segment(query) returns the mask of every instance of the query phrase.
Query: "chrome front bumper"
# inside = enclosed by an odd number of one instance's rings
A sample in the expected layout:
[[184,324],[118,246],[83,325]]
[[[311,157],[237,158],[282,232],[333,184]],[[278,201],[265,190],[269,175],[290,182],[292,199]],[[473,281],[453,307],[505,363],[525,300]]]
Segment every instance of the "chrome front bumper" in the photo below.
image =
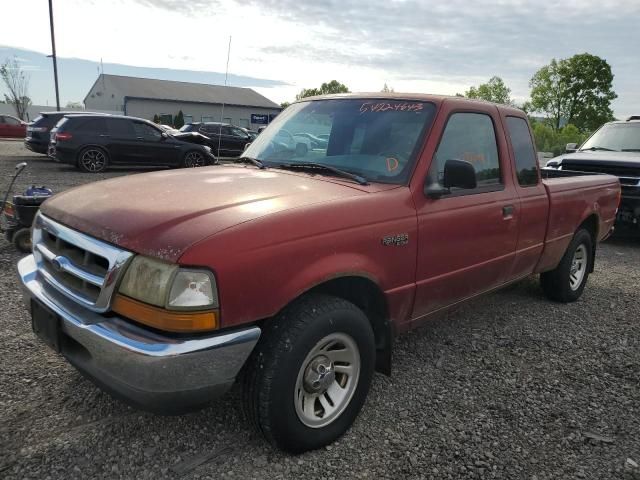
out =
[[118,316],[107,316],[88,310],[55,290],[38,273],[33,254],[19,261],[17,269],[22,283],[26,307],[31,310],[31,302],[35,300],[60,317],[61,333],[60,351],[71,364],[105,390],[139,408],[160,413],[177,413],[202,406],[228,390],[260,337],[261,328],[253,327],[205,337],[199,336],[190,338],[167,336],[140,327]]

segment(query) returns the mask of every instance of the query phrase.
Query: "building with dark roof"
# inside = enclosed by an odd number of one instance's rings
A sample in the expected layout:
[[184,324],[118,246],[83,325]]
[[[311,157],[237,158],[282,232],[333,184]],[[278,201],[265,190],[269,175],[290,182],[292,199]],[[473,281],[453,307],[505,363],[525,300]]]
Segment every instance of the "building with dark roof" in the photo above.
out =
[[186,123],[204,121],[222,121],[254,130],[267,122],[281,111],[281,107],[252,89],[247,88],[193,83],[113,75],[100,74],[84,99],[84,103],[87,110],[117,111],[127,115],[153,120],[157,116],[161,123],[172,124],[171,120],[181,110]]

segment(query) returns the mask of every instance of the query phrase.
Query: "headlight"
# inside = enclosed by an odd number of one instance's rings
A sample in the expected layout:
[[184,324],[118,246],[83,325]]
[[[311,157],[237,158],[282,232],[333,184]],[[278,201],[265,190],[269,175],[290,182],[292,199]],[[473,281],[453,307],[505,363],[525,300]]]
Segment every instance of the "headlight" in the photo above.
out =
[[208,272],[201,271],[179,270],[173,279],[167,303],[167,308],[185,308],[204,307],[208,306],[214,308],[218,307],[218,299],[214,281]]
[[136,256],[128,267],[120,287],[119,291],[128,296],[150,304],[162,307],[166,306],[167,289],[173,276],[178,269],[177,265],[165,263],[143,256]]
[[173,331],[202,331],[218,328],[218,304],[217,286],[213,275],[210,271],[183,268],[148,257],[136,256],[127,269],[113,304],[114,311],[139,322],[161,329]]
[[211,148],[209,146],[203,145],[203,148],[209,153],[211,152]]

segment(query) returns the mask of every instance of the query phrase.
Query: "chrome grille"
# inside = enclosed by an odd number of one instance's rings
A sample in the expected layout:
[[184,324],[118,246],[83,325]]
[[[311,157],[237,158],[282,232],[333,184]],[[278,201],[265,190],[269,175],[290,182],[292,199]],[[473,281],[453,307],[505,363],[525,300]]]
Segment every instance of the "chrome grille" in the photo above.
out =
[[96,312],[103,312],[109,309],[113,292],[126,265],[133,254],[71,229],[52,220],[39,213],[34,221],[33,238],[33,252],[39,274],[52,286],[73,300]]
[[585,172],[602,173],[613,175],[618,177],[622,185],[640,185],[640,166],[620,166],[603,163],[603,164],[564,160],[562,163],[563,169]]

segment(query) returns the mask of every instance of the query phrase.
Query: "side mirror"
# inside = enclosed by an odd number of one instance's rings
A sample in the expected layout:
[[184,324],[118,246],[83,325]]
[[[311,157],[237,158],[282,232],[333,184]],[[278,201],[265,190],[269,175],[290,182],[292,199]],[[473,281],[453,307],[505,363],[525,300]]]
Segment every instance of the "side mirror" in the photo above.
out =
[[567,144],[566,145],[565,152],[568,153],[573,153],[577,151],[577,143],[569,143]]
[[161,137],[163,140],[168,138],[168,134],[166,132],[162,132],[161,135]]
[[477,187],[477,182],[475,169],[471,163],[466,161],[450,159],[445,162],[443,184],[441,186],[438,182],[425,184],[424,194],[432,198],[439,198],[444,195],[449,194],[452,188],[473,189]]
[[247,143],[246,143],[243,150],[246,151],[247,149],[251,144],[251,142]]

